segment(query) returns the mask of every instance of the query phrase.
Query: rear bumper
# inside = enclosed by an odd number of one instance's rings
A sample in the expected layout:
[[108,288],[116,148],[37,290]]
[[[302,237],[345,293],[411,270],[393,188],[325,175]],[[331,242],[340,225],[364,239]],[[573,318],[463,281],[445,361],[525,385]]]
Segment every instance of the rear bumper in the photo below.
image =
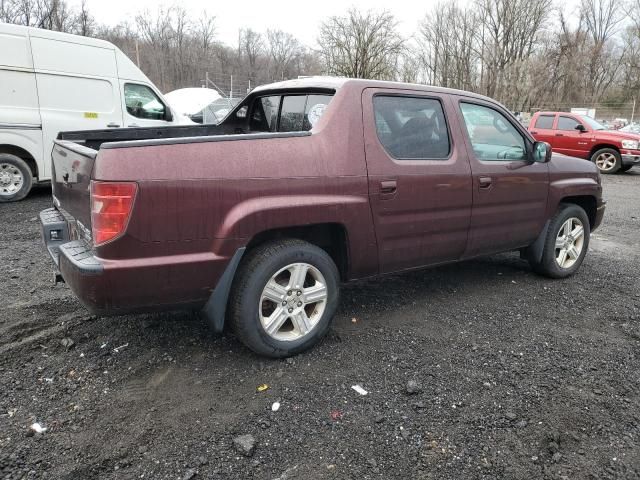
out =
[[105,315],[187,308],[202,308],[210,297],[230,261],[230,257],[222,257],[209,252],[175,256],[115,260],[99,258],[88,244],[81,240],[70,240],[68,225],[63,215],[54,208],[40,212],[40,219],[44,243],[60,275],[80,301],[93,313]]

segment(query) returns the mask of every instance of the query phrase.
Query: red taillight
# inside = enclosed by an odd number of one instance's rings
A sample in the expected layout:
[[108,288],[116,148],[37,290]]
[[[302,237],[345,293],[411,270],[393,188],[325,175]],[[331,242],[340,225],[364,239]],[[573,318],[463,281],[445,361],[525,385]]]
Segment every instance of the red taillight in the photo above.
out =
[[114,239],[123,233],[128,223],[137,189],[137,184],[132,182],[107,182],[91,181],[91,216],[93,241],[95,245],[101,244]]

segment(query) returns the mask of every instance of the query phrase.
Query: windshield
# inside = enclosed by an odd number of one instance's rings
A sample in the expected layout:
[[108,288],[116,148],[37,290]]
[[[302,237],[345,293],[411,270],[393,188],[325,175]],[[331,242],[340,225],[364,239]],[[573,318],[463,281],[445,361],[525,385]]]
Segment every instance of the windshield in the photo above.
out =
[[587,116],[582,116],[581,118],[583,121],[590,129],[595,130],[606,130],[607,128],[592,118]]

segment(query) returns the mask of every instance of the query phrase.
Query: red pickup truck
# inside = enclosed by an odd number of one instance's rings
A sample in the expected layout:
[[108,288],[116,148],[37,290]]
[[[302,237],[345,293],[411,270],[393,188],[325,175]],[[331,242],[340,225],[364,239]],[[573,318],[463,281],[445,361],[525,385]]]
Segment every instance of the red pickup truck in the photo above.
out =
[[219,332],[228,323],[244,343],[260,354],[277,357],[295,354],[314,345],[327,330],[338,304],[340,282],[446,263],[499,252],[519,250],[537,272],[557,279],[575,273],[587,252],[590,234],[599,225],[605,212],[599,173],[593,164],[576,159],[554,159],[547,143],[535,141],[507,110],[489,98],[457,90],[377,81],[309,78],[256,88],[218,125],[113,130],[61,133],[53,149],[53,207],[40,213],[44,241],[64,280],[89,309],[100,314],[180,308],[199,310]]
[[529,130],[536,140],[549,143],[555,152],[592,161],[602,173],[606,174],[627,171],[635,165],[640,165],[640,135],[634,133],[609,130],[591,117],[563,112],[536,112],[531,119]]

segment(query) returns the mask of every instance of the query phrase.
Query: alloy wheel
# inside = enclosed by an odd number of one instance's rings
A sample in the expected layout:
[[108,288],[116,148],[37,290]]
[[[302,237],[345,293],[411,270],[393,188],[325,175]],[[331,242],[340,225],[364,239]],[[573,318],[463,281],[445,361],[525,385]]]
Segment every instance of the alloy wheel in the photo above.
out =
[[581,220],[575,217],[572,217],[564,222],[557,235],[555,245],[555,255],[556,261],[559,267],[565,269],[571,268],[578,260],[582,251],[584,244],[584,227]]
[[12,196],[19,192],[23,186],[24,182],[24,178],[19,168],[10,163],[0,163],[0,196]]
[[265,286],[259,300],[259,316],[262,327],[269,336],[280,341],[294,341],[309,335],[314,329],[322,317],[327,303],[328,292],[325,278],[318,269],[308,263],[295,263],[282,268],[271,277]]

